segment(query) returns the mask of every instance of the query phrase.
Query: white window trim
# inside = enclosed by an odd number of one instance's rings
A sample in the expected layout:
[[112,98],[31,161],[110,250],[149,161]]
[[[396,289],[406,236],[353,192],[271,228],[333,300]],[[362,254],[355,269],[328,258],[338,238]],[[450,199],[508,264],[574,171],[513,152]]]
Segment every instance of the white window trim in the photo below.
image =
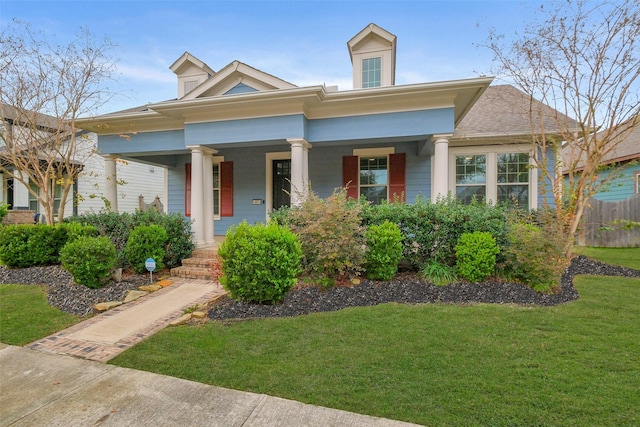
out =
[[509,153],[525,153],[529,155],[529,192],[528,196],[530,209],[537,209],[538,205],[538,171],[533,158],[533,151],[528,147],[504,146],[484,146],[480,147],[449,147],[449,190],[452,195],[456,195],[456,157],[462,155],[486,155],[486,198],[494,204],[497,199],[497,155]]
[[[217,166],[220,167],[220,163],[224,162],[224,156],[212,156],[212,168],[214,164],[215,165],[219,165]],[[218,188],[220,192],[220,190],[222,182],[222,177],[223,176],[219,175],[219,186]],[[220,220],[221,218],[220,214],[216,215],[214,215],[214,220]],[[219,204],[218,208],[218,212],[221,212],[221,207]],[[218,203],[220,204],[221,201],[219,196]],[[220,174],[220,169],[219,172]]]
[[272,211],[273,199],[273,160],[291,160],[291,151],[287,151],[285,152],[270,152],[265,154],[266,168],[265,166],[266,171],[265,182],[266,182],[265,197],[265,209],[266,219],[268,220]]
[[636,172],[635,173],[634,179],[635,177],[634,184],[634,194],[640,194],[640,171]]
[[387,201],[390,197],[389,192],[390,185],[389,178],[389,155],[395,154],[395,147],[379,147],[377,148],[373,148],[353,149],[352,155],[358,157],[358,194],[360,194],[360,190],[361,186],[360,181],[360,157],[387,157],[387,172],[388,176],[387,181]]

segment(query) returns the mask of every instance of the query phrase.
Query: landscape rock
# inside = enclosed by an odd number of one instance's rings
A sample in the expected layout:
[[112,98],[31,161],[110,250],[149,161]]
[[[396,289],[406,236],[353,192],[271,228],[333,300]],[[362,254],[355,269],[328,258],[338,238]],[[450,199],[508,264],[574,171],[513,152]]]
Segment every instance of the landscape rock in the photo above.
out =
[[177,326],[185,324],[190,321],[192,317],[192,313],[188,313],[183,315],[179,318],[169,323],[169,326]]
[[143,296],[147,295],[148,293],[149,292],[138,290],[132,290],[127,293],[127,294],[123,302],[128,303],[136,300]]
[[207,316],[206,312],[200,311],[195,311],[191,313],[191,316],[192,318],[201,319]]
[[141,291],[150,292],[154,292],[159,290],[163,288],[161,287],[163,286],[156,284],[152,285],[146,285],[140,286],[137,288]]
[[107,302],[104,302],[95,304],[94,307],[95,311],[102,312],[119,306],[123,304],[123,302],[121,301],[111,301]]

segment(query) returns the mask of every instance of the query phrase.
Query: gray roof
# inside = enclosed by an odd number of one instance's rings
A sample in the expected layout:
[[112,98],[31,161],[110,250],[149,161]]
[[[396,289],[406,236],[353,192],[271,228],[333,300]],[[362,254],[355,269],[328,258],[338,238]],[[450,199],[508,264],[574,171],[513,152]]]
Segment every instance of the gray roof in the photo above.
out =
[[454,133],[454,139],[459,139],[497,137],[532,135],[531,111],[539,111],[544,118],[544,133],[552,134],[558,132],[558,120],[562,120],[568,127],[575,128],[577,123],[565,115],[531,97],[513,86],[509,85],[497,85],[488,87],[471,109],[458,125]]

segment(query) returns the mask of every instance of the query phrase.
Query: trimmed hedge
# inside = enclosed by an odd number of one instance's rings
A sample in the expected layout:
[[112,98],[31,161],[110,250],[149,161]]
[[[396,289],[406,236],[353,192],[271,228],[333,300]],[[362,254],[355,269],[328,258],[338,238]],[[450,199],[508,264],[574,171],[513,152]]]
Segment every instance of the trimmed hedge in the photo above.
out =
[[68,235],[67,230],[63,227],[40,224],[14,224],[0,227],[0,260],[9,267],[16,267],[23,268],[35,266],[50,265],[58,264],[60,249],[66,244]]
[[60,258],[63,268],[70,272],[73,276],[76,283],[92,288],[99,288],[109,276],[116,263],[116,253],[115,248],[111,242],[107,237],[90,237],[82,236],[66,244],[62,249],[60,253]]

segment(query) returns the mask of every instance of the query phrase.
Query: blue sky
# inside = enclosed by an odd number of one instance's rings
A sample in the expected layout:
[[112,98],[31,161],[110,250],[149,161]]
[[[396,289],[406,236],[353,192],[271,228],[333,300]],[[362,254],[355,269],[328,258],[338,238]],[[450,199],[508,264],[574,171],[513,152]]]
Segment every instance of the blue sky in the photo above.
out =
[[119,93],[101,112],[113,111],[177,97],[176,77],[168,68],[183,52],[188,51],[217,71],[235,59],[300,86],[323,84],[338,85],[340,90],[351,89],[351,67],[346,42],[368,24],[374,22],[397,36],[397,58],[396,85],[492,75],[492,54],[486,49],[478,46],[485,42],[491,27],[508,36],[524,27],[540,1],[501,0],[397,1],[198,1],[194,0],[172,1],[107,1],[66,1],[0,0],[0,26],[5,27],[13,17],[28,22],[37,30],[43,30],[59,43],[67,43],[85,26],[97,37],[108,36],[116,46],[112,53],[117,65],[116,82],[108,86]]

